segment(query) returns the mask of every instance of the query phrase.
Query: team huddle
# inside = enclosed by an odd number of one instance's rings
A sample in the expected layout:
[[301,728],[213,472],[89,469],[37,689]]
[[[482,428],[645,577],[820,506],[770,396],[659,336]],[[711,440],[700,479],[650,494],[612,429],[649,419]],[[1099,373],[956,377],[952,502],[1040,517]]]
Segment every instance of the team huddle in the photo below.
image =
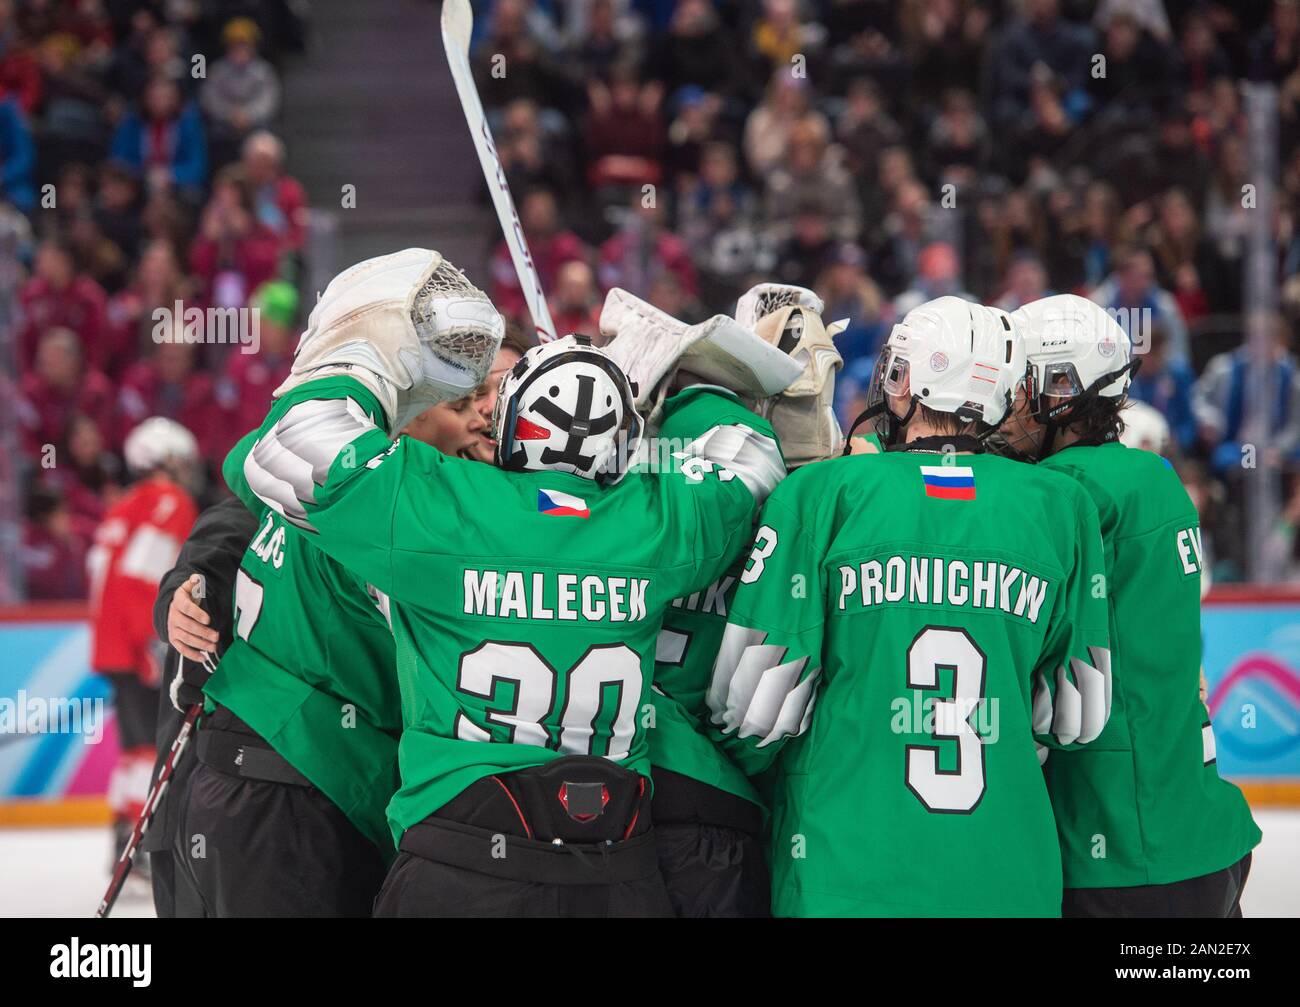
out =
[[490,301],[437,252],[412,248],[352,266],[325,289],[267,418],[227,456],[222,474],[257,528],[233,571],[231,641],[218,658],[209,616],[189,608],[171,642],[191,659],[176,685],[204,703],[194,773],[175,799],[175,878],[192,915],[558,916],[1235,916],[1258,832],[1240,791],[1219,777],[1200,681],[1200,545],[1197,513],[1172,468],[1159,456],[1118,443],[1134,356],[1128,335],[1099,306],[1071,294],[1047,297],[1010,314],[948,296],[916,307],[895,327],[880,355],[864,412],[845,439],[831,406],[839,357],[817,296],[801,288],[762,283],[728,315],[688,326],[617,288],[608,295],[598,342],[572,335],[531,348],[509,339]]

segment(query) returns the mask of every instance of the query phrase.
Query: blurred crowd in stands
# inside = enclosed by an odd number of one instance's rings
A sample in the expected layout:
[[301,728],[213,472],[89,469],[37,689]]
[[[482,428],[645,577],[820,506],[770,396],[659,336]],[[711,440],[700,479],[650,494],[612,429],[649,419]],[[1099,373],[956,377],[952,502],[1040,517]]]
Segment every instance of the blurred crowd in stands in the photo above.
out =
[[[125,435],[140,421],[155,414],[175,418],[193,431],[210,464],[216,465],[240,434],[259,422],[273,389],[286,375],[295,341],[306,211],[304,189],[285,171],[285,149],[271,128],[280,107],[280,64],[302,46],[304,25],[281,0],[205,0],[201,2],[115,2],[111,0],[0,0],[0,249],[19,264],[4,344],[16,363],[16,378],[3,378],[21,460],[4,471],[21,480],[25,522],[21,558],[29,599],[85,598],[87,588],[84,554],[98,522],[128,479],[119,456]],[[184,337],[184,310],[257,307],[259,353]]]
[[[1292,343],[1300,318],[1300,5],[1290,0],[477,0],[472,65],[558,328],[594,334],[605,290],[617,284],[690,321],[728,310],[751,281],[777,279],[816,288],[831,319],[848,318],[838,396],[842,420],[856,415],[879,345],[906,310],[936,295],[958,294],[1011,309],[1050,292],[1082,292],[1138,324],[1143,361],[1132,391],[1167,420],[1169,454],[1201,510],[1209,562],[1219,582],[1244,576],[1243,433],[1247,412],[1243,267],[1257,216],[1253,187],[1276,182],[1276,212],[1263,224],[1274,236],[1281,309],[1267,320],[1274,344],[1271,447],[1256,463],[1282,472],[1276,574],[1300,580],[1300,382]],[[25,456],[25,573],[31,598],[81,597],[86,589],[78,553],[124,476],[116,455],[126,432],[147,415],[171,415],[193,430],[211,464],[256,420],[287,369],[299,329],[305,199],[274,131],[285,59],[302,45],[302,26],[286,0],[0,0],[0,245],[16,248],[27,272],[16,292],[19,442]],[[154,309],[180,302],[191,308],[260,306],[259,353],[157,337]],[[1246,89],[1254,82],[1276,87],[1279,165],[1251,168]],[[503,243],[491,249],[485,281],[495,303],[528,328],[523,298]]]
[[[1275,337],[1272,448],[1258,463],[1286,471],[1282,554],[1292,556],[1300,488],[1289,480],[1300,459],[1300,390],[1291,338],[1300,319],[1300,6],[1293,0],[1002,0],[492,0],[476,5],[475,73],[558,327],[593,332],[604,290],[621,285],[681,317],[696,319],[724,310],[755,280],[777,279],[813,287],[825,298],[828,318],[848,318],[838,396],[842,422],[856,415],[879,345],[906,310],[937,295],[955,294],[1012,309],[1050,292],[1078,292],[1114,309],[1145,352],[1133,394],[1163,413],[1170,431],[1168,448],[1200,506],[1218,580],[1243,577],[1243,425],[1246,419],[1243,272],[1259,184],[1277,179],[1277,210],[1265,224],[1275,238],[1283,309],[1267,322]],[[1253,81],[1277,87],[1279,165],[1251,174],[1245,90]],[[503,310],[523,317],[523,300],[503,244],[491,257],[492,295]],[[1300,578],[1300,562],[1286,560],[1279,574]]]

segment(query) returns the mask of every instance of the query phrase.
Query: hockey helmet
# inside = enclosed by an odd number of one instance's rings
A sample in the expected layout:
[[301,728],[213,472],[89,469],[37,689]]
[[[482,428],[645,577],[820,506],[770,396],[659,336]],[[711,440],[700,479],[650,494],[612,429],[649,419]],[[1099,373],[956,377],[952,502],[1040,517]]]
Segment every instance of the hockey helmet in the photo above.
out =
[[[875,419],[876,429],[887,445],[894,442],[901,428],[910,421],[919,403],[939,412],[952,413],[962,421],[984,424],[983,437],[995,431],[1008,416],[1024,371],[1024,351],[1007,313],[953,296],[944,296],[917,306],[895,325],[879,356],[868,391],[868,408],[854,426],[866,419]],[[907,414],[898,417],[889,406],[889,397],[910,398]]]
[[155,416],[144,420],[130,431],[124,441],[123,452],[129,470],[135,474],[140,475],[175,464],[194,465],[199,459],[198,444],[193,434],[178,422],[162,416]]
[[518,471],[563,470],[607,485],[620,481],[640,443],[644,424],[634,405],[635,393],[630,381],[610,356],[582,335],[572,335],[532,348],[503,376],[492,420],[497,440],[496,463],[503,469]]

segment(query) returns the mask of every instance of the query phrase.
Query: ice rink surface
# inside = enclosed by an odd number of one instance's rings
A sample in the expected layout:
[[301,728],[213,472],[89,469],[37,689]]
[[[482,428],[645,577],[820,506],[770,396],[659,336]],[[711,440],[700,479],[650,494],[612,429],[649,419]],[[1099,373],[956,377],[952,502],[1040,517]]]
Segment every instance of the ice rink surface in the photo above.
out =
[[[0,916],[87,917],[93,913],[108,881],[110,852],[108,829],[71,828],[67,829],[0,829]],[[1255,816],[1265,837],[1255,853],[1243,905],[1245,914],[1254,917],[1300,917],[1300,810],[1256,810]],[[130,883],[114,911],[115,916],[152,917],[152,904],[146,888]]]

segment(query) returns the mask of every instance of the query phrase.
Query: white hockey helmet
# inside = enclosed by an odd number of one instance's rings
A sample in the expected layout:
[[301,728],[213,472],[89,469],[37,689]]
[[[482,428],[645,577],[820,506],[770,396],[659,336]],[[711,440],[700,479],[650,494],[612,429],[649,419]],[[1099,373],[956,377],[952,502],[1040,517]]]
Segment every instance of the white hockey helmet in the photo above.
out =
[[[997,429],[1009,415],[1025,366],[1024,349],[1006,312],[946,295],[915,307],[894,327],[879,356],[868,393],[868,409],[859,420],[875,418],[877,430],[888,445],[893,442],[902,426],[910,421],[919,403],[939,412],[955,414],[960,421],[984,424],[983,437]],[[896,416],[889,407],[889,396],[910,396],[911,404],[905,416]]]
[[199,451],[196,439],[190,431],[178,422],[162,416],[155,416],[144,420],[130,431],[124,441],[124,455],[127,466],[134,474],[143,474],[175,464],[194,465],[199,461]]
[[1131,448],[1146,450],[1163,456],[1170,447],[1171,433],[1168,422],[1158,409],[1141,400],[1131,400],[1125,405],[1123,413],[1124,427],[1119,436],[1120,442]]
[[1106,310],[1091,300],[1072,294],[1048,296],[1024,305],[1011,315],[1024,342],[1027,365],[1027,394],[1031,410],[1037,420],[1045,424],[1087,397],[1096,396],[1120,400],[1128,393],[1133,363],[1130,337]]
[[644,422],[634,406],[635,391],[627,377],[610,356],[584,336],[572,335],[532,348],[502,377],[492,424],[497,438],[496,463],[503,469],[518,471],[554,470],[568,472],[606,484],[618,483],[640,444]]

